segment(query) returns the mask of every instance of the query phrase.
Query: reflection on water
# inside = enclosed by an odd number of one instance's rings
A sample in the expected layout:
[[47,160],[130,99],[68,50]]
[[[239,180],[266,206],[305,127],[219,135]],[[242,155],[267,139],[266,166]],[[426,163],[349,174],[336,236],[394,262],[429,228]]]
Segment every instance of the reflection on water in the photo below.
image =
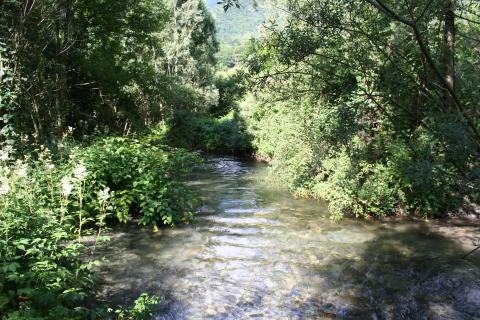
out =
[[479,260],[473,256],[467,260],[458,259],[471,245],[480,228],[469,226],[445,226],[438,223],[394,223],[366,222],[346,219],[338,224],[329,220],[325,205],[319,202],[292,198],[288,193],[270,187],[262,181],[264,167],[247,163],[230,158],[215,158],[208,161],[209,169],[196,175],[190,183],[199,193],[204,202],[192,224],[174,229],[164,229],[155,234],[147,230],[131,229],[114,233],[112,242],[103,252],[110,262],[100,269],[103,284],[100,296],[110,302],[128,303],[142,291],[161,296],[159,319],[320,319],[324,318],[369,319],[480,319],[480,305]]

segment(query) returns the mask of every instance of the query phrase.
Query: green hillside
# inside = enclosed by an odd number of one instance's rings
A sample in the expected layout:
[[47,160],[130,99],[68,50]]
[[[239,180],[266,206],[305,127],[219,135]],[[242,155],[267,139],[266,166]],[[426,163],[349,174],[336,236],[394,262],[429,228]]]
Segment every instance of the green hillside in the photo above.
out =
[[240,8],[233,7],[226,12],[223,9],[222,5],[217,4],[218,0],[206,0],[207,8],[212,14],[216,21],[217,37],[220,43],[220,51],[218,55],[218,60],[221,65],[233,65],[237,63],[241,57],[242,52],[246,42],[249,38],[257,37],[260,33],[264,23],[278,16],[278,9],[268,0],[259,0],[255,2],[243,2]]

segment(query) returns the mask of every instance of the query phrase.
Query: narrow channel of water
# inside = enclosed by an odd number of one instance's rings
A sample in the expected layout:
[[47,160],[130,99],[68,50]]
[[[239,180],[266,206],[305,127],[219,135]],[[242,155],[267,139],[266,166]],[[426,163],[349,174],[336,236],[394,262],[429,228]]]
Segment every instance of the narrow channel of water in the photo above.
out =
[[232,158],[212,158],[207,161],[208,169],[195,175],[191,183],[205,202],[190,225],[153,233],[149,230],[132,229],[113,233],[113,240],[103,252],[110,262],[104,265],[99,273],[103,283],[100,297],[117,303],[130,302],[143,291],[161,296],[158,319],[320,319],[324,318],[351,319],[480,319],[480,259],[474,255],[465,260],[458,259],[470,248],[480,234],[480,228],[468,225],[444,225],[440,222],[420,223],[381,223],[346,219],[337,224],[328,218],[326,206],[318,201],[295,199],[285,191],[276,190],[263,181],[265,166],[248,163]]

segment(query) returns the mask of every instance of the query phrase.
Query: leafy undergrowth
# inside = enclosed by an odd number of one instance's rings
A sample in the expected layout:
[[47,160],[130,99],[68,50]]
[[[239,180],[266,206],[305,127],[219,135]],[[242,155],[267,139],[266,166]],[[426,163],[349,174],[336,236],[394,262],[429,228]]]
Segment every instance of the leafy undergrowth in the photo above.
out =
[[102,231],[113,223],[125,223],[132,218],[140,224],[156,227],[162,225],[172,226],[190,220],[195,200],[193,193],[181,182],[181,176],[190,171],[200,160],[196,155],[182,150],[168,148],[158,144],[154,138],[102,138],[86,148],[73,148],[61,156],[62,160],[55,160],[47,149],[37,150],[35,157],[22,160],[13,160],[7,149],[2,151],[0,165],[0,319],[79,319],[94,318],[147,319],[155,299],[143,295],[131,309],[108,310],[104,307],[88,308],[87,298],[94,295],[96,284],[94,275],[91,270],[97,261],[85,262],[80,258],[85,249],[80,240],[85,234],[95,235],[96,242],[103,240]]
[[167,129],[166,138],[171,144],[192,150],[200,150],[206,152],[221,154],[245,154],[251,150],[250,139],[246,134],[243,124],[239,118],[235,116],[235,112],[231,112],[219,118],[216,118],[206,114],[196,114],[185,112],[176,114],[176,118],[172,125]]
[[265,101],[250,95],[240,104],[240,117],[244,119],[247,133],[252,137],[252,147],[259,158],[270,159],[271,173],[270,179],[284,186],[297,195],[328,200],[331,218],[340,219],[345,215],[353,215],[357,217],[381,217],[389,215],[407,215],[419,217],[441,217],[450,212],[458,211],[465,201],[478,202],[479,167],[474,165],[477,159],[463,160],[455,164],[450,157],[469,159],[469,150],[463,149],[463,154],[452,149],[447,156],[436,149],[441,143],[427,132],[420,130],[416,131],[407,142],[397,138],[392,132],[377,134],[367,139],[358,137],[358,127],[351,122],[355,119],[354,108],[346,108],[340,105],[312,105],[307,102],[302,103],[294,101],[273,104],[268,101],[276,92],[265,94]]

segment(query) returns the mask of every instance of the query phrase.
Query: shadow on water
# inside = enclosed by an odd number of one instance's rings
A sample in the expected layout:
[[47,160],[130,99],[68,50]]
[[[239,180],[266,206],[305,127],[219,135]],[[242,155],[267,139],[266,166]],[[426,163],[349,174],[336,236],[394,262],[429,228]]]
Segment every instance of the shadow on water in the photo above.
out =
[[[480,258],[472,256],[465,260],[461,258],[464,251],[456,241],[436,233],[432,233],[428,225],[421,223],[416,225],[393,225],[382,228],[374,239],[365,243],[359,255],[351,258],[343,256],[330,260],[327,264],[320,266],[315,270],[323,281],[319,287],[319,301],[326,301],[321,307],[320,316],[324,311],[324,316],[352,319],[480,319]],[[326,289],[329,293],[323,294]]]
[[[199,297],[194,285],[192,292],[182,292],[177,281],[189,278],[191,283],[197,282],[201,288],[210,289],[209,282],[215,281],[216,271],[196,276],[195,269],[185,261],[171,264],[158,264],[159,260],[168,261],[170,255],[183,255],[178,251],[165,253],[160,257],[159,249],[172,247],[173,242],[191,242],[189,227],[168,237],[147,232],[140,234],[123,233],[115,241],[115,246],[120,251],[112,254],[123,257],[102,268],[101,272],[106,282],[116,285],[107,295],[111,304],[130,304],[140,293],[160,294],[161,300],[158,307],[159,319],[326,319],[330,318],[345,319],[480,319],[480,273],[478,256],[471,256],[466,260],[460,259],[465,250],[454,240],[432,232],[427,224],[395,224],[382,227],[376,231],[376,237],[363,243],[352,243],[353,249],[331,253],[327,259],[319,259],[319,263],[291,261],[292,265],[298,263],[302,268],[303,281],[296,280],[289,290],[282,292],[283,283],[275,283],[273,288],[278,288],[279,295],[262,279],[254,279],[258,276],[249,261],[238,262],[217,260],[213,257],[203,260],[204,266],[195,266],[200,269],[244,268],[247,278],[251,267],[253,279],[244,281],[246,287],[251,285],[250,281],[258,282],[259,286],[250,288],[251,294],[248,299],[237,299],[235,290],[240,291],[241,282],[229,277],[217,279],[222,291],[232,291],[230,297],[217,304],[230,304],[229,308],[222,308],[200,314],[188,311],[190,304]],[[266,316],[265,311],[272,303],[272,299],[288,312],[278,313],[278,317]],[[263,261],[264,267],[275,273],[278,266],[272,261]],[[288,277],[289,263],[284,261],[287,272],[278,278]],[[303,249],[299,246],[296,253],[302,253]],[[267,278],[270,273],[259,273]]]

